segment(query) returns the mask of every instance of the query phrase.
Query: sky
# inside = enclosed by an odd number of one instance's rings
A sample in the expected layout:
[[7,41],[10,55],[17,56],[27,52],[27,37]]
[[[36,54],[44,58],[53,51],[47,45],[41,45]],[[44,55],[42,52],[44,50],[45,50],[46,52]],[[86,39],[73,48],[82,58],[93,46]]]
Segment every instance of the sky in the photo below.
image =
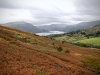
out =
[[42,25],[59,24],[65,24],[69,25],[76,24],[82,22],[91,21],[100,20],[100,0],[0,0],[0,24],[5,23],[16,21],[23,21],[31,23],[34,25]]

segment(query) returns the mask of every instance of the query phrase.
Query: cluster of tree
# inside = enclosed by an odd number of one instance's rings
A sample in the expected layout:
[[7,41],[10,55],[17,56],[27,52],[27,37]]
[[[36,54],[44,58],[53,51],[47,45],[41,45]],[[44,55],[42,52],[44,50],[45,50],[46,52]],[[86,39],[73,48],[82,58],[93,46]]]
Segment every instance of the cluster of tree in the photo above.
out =
[[[80,34],[88,38],[91,37],[99,37],[100,35],[100,31],[97,31],[89,33],[88,31],[84,30],[76,30],[78,31],[73,31],[66,34],[67,36],[71,37],[75,34]],[[64,33],[64,35],[65,35],[65,34]]]
[[100,36],[100,31],[97,31],[95,34],[96,38],[98,36]]
[[100,35],[100,31],[96,31],[98,32],[86,34],[85,37],[89,38],[90,37],[99,37]]
[[100,46],[95,46],[91,44],[86,43],[88,44],[86,44],[78,42],[79,43],[73,43],[73,44],[84,47],[91,48],[96,48],[100,49]]
[[69,34],[72,35],[77,34],[82,30],[75,30],[77,31],[73,31],[66,34],[69,35]]
[[65,34],[54,34],[56,35],[52,35],[46,36],[50,38],[51,38],[63,36]]

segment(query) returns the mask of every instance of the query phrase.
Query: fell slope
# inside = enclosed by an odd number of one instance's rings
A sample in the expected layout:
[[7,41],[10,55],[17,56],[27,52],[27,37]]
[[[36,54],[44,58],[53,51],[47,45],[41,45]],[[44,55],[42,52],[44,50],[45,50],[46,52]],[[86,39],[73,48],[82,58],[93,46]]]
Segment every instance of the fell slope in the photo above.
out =
[[[88,49],[75,46],[68,44],[62,44],[61,42],[54,40],[52,40],[48,38],[38,36],[28,33],[1,26],[0,27],[0,75],[91,75],[100,74],[100,66],[99,62],[100,58],[100,50],[92,49]],[[59,47],[60,45],[63,49],[63,51],[61,52],[57,52],[57,47]],[[67,55],[64,51],[67,49],[71,50],[70,51],[69,55],[68,53]],[[98,62],[95,62],[91,63],[89,60],[90,58]],[[93,66],[94,64],[97,66]],[[91,65],[89,64],[92,64],[92,66]],[[88,65],[87,63],[88,61]],[[55,44],[52,44],[53,43]]]

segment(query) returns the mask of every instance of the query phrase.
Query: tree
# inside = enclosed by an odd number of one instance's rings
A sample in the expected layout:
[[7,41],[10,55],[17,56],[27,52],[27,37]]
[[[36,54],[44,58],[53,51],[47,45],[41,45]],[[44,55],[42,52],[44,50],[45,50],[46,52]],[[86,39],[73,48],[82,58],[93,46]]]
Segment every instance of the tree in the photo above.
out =
[[64,41],[63,39],[62,44],[66,42]]
[[55,45],[54,41],[52,44],[53,45]]

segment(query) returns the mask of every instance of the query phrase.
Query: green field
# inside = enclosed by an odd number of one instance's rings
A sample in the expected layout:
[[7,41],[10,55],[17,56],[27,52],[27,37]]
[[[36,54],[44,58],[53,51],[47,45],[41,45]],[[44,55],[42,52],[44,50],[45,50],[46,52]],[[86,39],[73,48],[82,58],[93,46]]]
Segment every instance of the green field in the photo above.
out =
[[86,39],[85,37],[77,35],[77,36],[70,37],[66,35],[64,36],[55,37],[54,39],[61,41],[65,40],[67,42],[72,43],[79,40]]
[[86,44],[91,44],[95,46],[100,46],[100,37],[98,37],[94,38],[86,39],[74,42],[75,43],[79,43],[77,42],[81,43]]

